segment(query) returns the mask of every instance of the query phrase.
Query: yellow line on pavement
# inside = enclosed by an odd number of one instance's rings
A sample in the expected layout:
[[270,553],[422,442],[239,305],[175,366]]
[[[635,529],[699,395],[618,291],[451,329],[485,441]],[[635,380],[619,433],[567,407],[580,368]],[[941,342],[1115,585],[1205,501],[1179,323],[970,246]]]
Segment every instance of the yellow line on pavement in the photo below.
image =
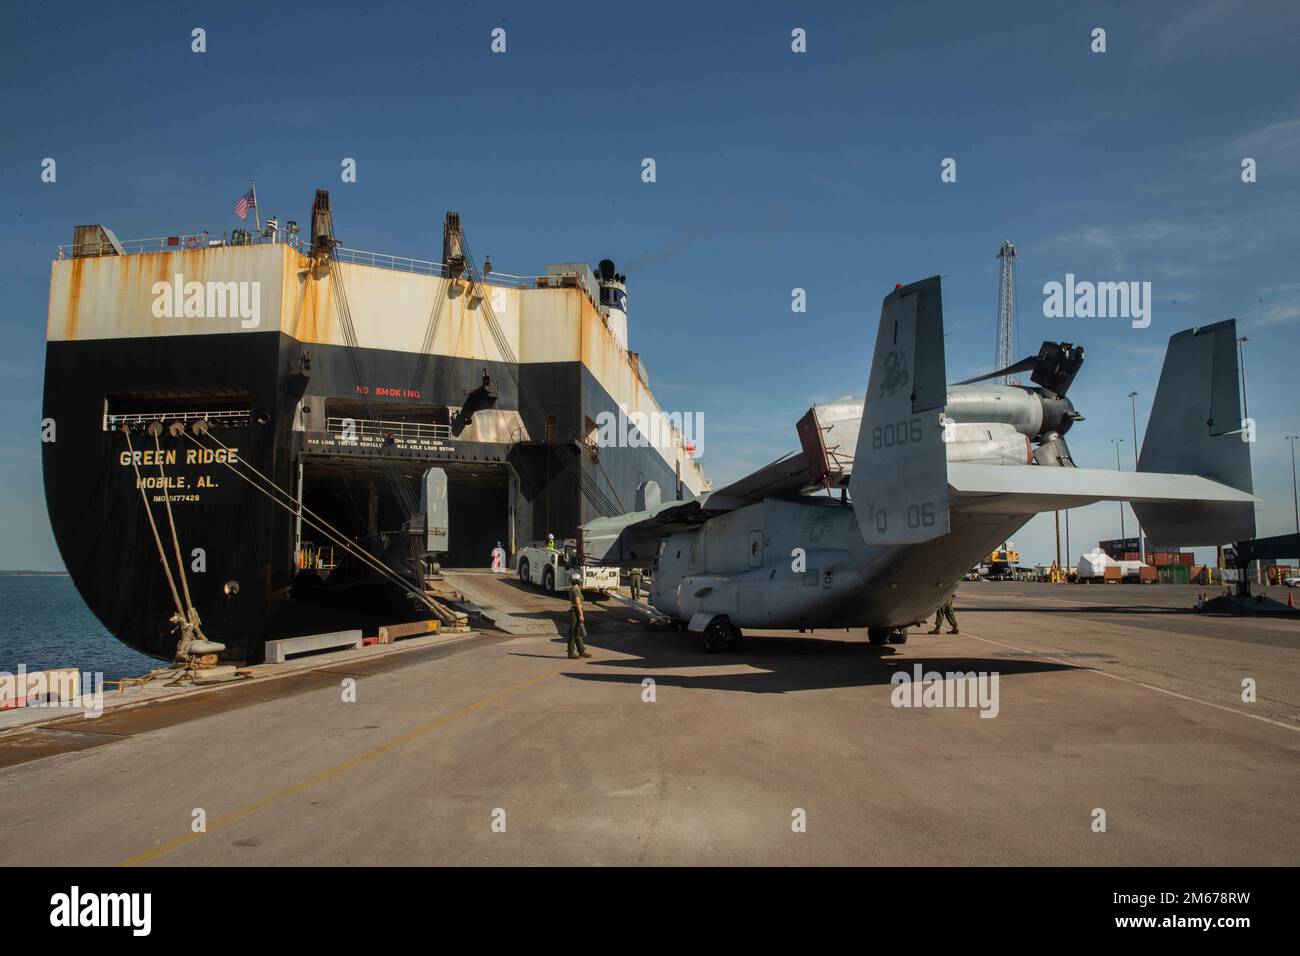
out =
[[224,828],[257,812],[320,784],[409,742],[431,733],[457,720],[527,689],[571,667],[571,662],[562,667],[554,669],[454,711],[430,723],[417,728],[268,796],[238,809],[208,824],[205,832],[193,832],[181,835],[124,861],[121,866],[135,866],[151,862],[174,850],[191,843],[210,833]]

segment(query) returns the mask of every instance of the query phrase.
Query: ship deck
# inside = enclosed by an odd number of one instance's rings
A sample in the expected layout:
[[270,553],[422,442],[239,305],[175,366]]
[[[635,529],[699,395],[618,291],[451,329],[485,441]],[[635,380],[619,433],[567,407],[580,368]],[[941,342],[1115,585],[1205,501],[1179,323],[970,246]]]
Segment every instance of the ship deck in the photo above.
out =
[[[1189,614],[1197,587],[963,583],[956,602],[961,634],[914,635],[903,647],[872,648],[861,632],[755,632],[737,655],[704,656],[692,635],[652,627],[620,600],[591,606],[592,661],[569,661],[559,635],[565,602],[507,580],[484,578],[512,614],[551,625],[528,635],[491,631],[375,656],[356,651],[269,678],[0,737],[0,788],[6,808],[0,831],[11,864],[279,865],[284,864],[831,864],[1292,865],[1300,827],[1293,809],[1300,767],[1300,623],[1280,618],[1233,619]],[[999,716],[982,720],[974,709],[902,709],[891,706],[891,676],[919,664],[925,669],[999,672]],[[341,702],[340,684],[357,680],[357,703]],[[1245,678],[1257,682],[1258,702],[1242,703]],[[807,833],[791,832],[792,812],[806,811]],[[190,831],[195,808],[206,812],[206,833]],[[1092,831],[1097,808],[1106,810],[1106,833]],[[654,680],[655,701],[645,702],[645,680]],[[492,828],[504,810],[506,832]]]

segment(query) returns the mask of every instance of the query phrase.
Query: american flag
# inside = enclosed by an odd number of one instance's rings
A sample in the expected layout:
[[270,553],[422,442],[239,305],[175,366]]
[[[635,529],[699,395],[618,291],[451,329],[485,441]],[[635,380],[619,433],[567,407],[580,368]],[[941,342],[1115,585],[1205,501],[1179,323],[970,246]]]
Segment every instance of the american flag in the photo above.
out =
[[242,196],[237,202],[234,207],[234,211],[241,220],[246,219],[249,209],[256,206],[255,192],[251,188],[248,193]]

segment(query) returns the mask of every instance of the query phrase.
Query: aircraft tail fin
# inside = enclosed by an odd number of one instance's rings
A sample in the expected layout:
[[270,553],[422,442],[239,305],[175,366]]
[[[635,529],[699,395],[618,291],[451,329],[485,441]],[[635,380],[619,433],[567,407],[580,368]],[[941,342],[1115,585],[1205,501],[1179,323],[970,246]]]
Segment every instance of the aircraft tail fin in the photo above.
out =
[[941,419],[947,396],[940,278],[936,276],[896,289],[884,299],[849,487],[862,536],[868,545],[917,543],[938,537],[949,532],[947,456]]
[[[1254,427],[1242,418],[1237,360],[1235,319],[1183,331],[1171,336],[1139,458],[1138,471],[1197,475],[1250,494],[1254,492],[1249,450]],[[1144,530],[1154,545],[1208,546],[1255,537],[1254,502],[1192,501],[1133,503],[1133,508]]]

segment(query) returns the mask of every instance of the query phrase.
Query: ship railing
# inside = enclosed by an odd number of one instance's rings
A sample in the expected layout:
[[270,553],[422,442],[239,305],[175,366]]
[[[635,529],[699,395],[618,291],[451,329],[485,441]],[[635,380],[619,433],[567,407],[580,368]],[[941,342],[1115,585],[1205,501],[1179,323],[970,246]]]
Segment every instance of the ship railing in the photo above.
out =
[[[283,243],[303,255],[310,255],[311,242],[299,234],[280,227],[265,226],[260,232],[238,229],[216,235],[206,232],[117,241],[117,248],[105,237],[86,243],[61,244],[57,248],[57,259],[98,257],[119,254],[126,255],[212,248]],[[339,246],[333,249],[334,261],[444,278],[448,275],[444,263]],[[494,271],[480,275],[484,284],[508,288],[583,288],[576,273],[543,274],[524,276]]]
[[328,432],[336,433],[342,441],[354,440],[362,438],[386,438],[390,436],[407,440],[427,440],[431,439],[444,440],[451,438],[451,429],[449,425],[415,422],[392,421],[335,417],[328,417],[326,423]]
[[[125,255],[158,252],[170,252],[206,248],[283,243],[304,255],[311,254],[311,243],[307,238],[282,228],[265,227],[260,231],[236,229],[216,235],[206,232],[126,240],[119,240],[118,244]],[[445,278],[447,271],[444,263],[339,246],[332,251],[335,261]],[[483,283],[508,288],[581,287],[576,273],[544,274],[525,276],[493,271],[481,275]],[[87,243],[58,245],[58,259],[92,257],[115,254],[116,250],[106,238]]]
[[442,263],[339,246],[333,250],[333,257],[335,261],[387,269],[397,271],[444,277],[447,271]]
[[[444,263],[339,246],[334,249],[333,258],[338,262],[362,265],[404,272],[447,278],[448,273]],[[493,271],[481,275],[482,283],[506,288],[581,287],[576,273],[548,274],[524,276]]]
[[169,412],[152,412],[109,414],[103,415],[103,431],[116,431],[124,425],[134,430],[139,430],[154,422],[169,423],[178,421],[184,423],[207,421],[217,427],[245,427],[251,419],[251,410],[238,410]]
[[[310,243],[298,234],[283,229],[266,226],[259,232],[248,230],[234,230],[217,234],[205,232],[126,240],[118,240],[123,255],[159,252],[171,252],[206,248],[283,243],[303,254],[310,251]],[[87,243],[58,245],[58,259],[94,257],[117,254],[117,250],[106,238]]]

